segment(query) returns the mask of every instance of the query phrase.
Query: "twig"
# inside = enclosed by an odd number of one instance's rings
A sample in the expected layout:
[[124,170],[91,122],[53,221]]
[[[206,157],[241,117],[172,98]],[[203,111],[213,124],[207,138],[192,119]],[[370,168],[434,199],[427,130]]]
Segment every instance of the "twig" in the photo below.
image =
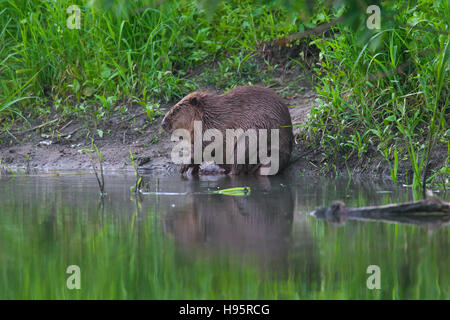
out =
[[320,34],[328,30],[333,26],[341,22],[344,18],[344,16],[342,16],[330,22],[321,24],[312,29],[307,30],[303,32],[295,33],[285,37],[279,38],[275,40],[278,45],[286,45],[286,44],[299,39],[305,38],[311,35],[318,34]]
[[61,134],[60,137],[64,137],[73,135],[75,133],[84,127],[82,126],[80,127],[79,127],[70,132],[65,134]]
[[147,111],[143,111],[141,112],[140,112],[136,114],[129,117],[128,118],[121,121],[119,122],[121,123],[130,121],[137,117],[144,115],[148,112]]
[[72,120],[71,119],[68,123],[58,130],[57,131],[59,132],[63,130],[74,121]]
[[308,155],[317,151],[320,147],[315,147],[317,148],[314,148],[308,151],[302,153],[289,162],[289,164],[292,164],[296,162],[302,158],[303,158]]
[[53,120],[45,123],[26,130],[19,133],[23,133],[22,134],[30,132],[41,128],[56,122],[60,120],[60,118],[57,118]]
[[6,128],[5,127],[5,131],[10,135],[17,141],[19,140]]

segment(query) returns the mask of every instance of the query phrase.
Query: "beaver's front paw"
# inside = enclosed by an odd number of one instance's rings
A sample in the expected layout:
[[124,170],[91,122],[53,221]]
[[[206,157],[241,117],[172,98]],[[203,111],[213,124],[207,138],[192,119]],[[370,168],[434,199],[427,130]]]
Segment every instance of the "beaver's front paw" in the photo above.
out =
[[199,169],[199,165],[197,164],[183,164],[180,171],[181,173],[182,174],[187,173],[188,175],[193,174],[194,174],[198,173]]
[[186,172],[192,164],[183,164],[181,167],[180,173],[182,174]]

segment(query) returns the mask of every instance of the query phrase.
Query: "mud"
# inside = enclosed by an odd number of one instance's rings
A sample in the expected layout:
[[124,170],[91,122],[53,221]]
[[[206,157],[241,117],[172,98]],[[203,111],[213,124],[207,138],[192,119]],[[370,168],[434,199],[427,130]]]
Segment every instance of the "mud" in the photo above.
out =
[[[91,137],[103,155],[104,161],[103,165],[106,170],[116,170],[120,169],[133,170],[130,157],[130,149],[135,159],[137,164],[150,170],[171,170],[177,168],[170,162],[170,153],[174,143],[170,141],[170,136],[160,130],[161,115],[154,121],[150,121],[145,113],[139,112],[139,106],[128,106],[133,112],[126,117],[133,120],[122,120],[119,116],[98,122],[97,127],[92,123],[85,123],[89,120],[67,120],[71,123],[62,130],[56,129],[67,124],[55,122],[55,127],[48,132],[35,131],[24,133],[2,132],[0,137],[3,141],[0,145],[0,159],[11,168],[17,168],[43,171],[77,169],[87,169],[91,167],[88,154],[82,150],[91,148]],[[309,90],[306,96],[288,100],[289,105],[296,105],[290,111],[294,123],[298,124],[303,122],[310,109],[314,94]],[[161,112],[164,113],[169,109],[170,105],[161,106]],[[101,130],[104,135],[100,138],[97,130]]]

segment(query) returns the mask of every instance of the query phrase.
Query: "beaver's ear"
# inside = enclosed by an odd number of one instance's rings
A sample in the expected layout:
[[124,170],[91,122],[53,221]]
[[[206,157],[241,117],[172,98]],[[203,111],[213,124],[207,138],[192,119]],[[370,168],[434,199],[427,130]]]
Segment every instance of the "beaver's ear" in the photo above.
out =
[[200,107],[202,105],[201,101],[201,97],[197,95],[192,96],[189,100],[190,105],[191,105],[195,107]]

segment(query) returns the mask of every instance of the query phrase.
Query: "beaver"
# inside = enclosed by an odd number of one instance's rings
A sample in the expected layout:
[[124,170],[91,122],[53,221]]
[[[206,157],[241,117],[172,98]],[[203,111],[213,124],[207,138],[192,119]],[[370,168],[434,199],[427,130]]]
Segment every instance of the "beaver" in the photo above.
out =
[[[213,129],[217,132],[227,135],[231,129],[236,130],[258,132],[257,143],[253,140],[254,145],[258,150],[258,155],[250,146],[250,135],[243,135],[226,141],[231,143],[232,162],[230,160],[230,155],[224,151],[216,155],[214,149],[212,154],[220,159],[215,163],[227,174],[253,173],[262,175],[279,173],[289,164],[293,143],[292,122],[288,108],[281,97],[271,90],[257,86],[240,86],[222,95],[196,91],[187,95],[171,108],[164,117],[161,125],[164,131],[170,133],[177,129],[189,130],[191,146],[195,148],[196,140],[201,139],[194,134],[195,123],[200,123],[202,135],[209,129]],[[189,171],[197,174],[201,163],[196,162],[192,155],[190,163],[184,164],[181,169],[182,173]],[[245,162],[236,161],[239,157],[237,145],[240,137],[244,137]],[[261,152],[262,147],[267,147],[267,155],[271,157],[269,161],[264,161]],[[271,141],[275,142],[276,132],[272,129],[278,129],[278,145],[272,146]],[[203,152],[209,143],[201,140],[200,145]],[[275,167],[275,172],[268,173],[267,169]],[[223,149],[228,151],[226,143],[224,142]],[[264,130],[266,135],[260,135]],[[277,160],[276,166],[272,164]]]

